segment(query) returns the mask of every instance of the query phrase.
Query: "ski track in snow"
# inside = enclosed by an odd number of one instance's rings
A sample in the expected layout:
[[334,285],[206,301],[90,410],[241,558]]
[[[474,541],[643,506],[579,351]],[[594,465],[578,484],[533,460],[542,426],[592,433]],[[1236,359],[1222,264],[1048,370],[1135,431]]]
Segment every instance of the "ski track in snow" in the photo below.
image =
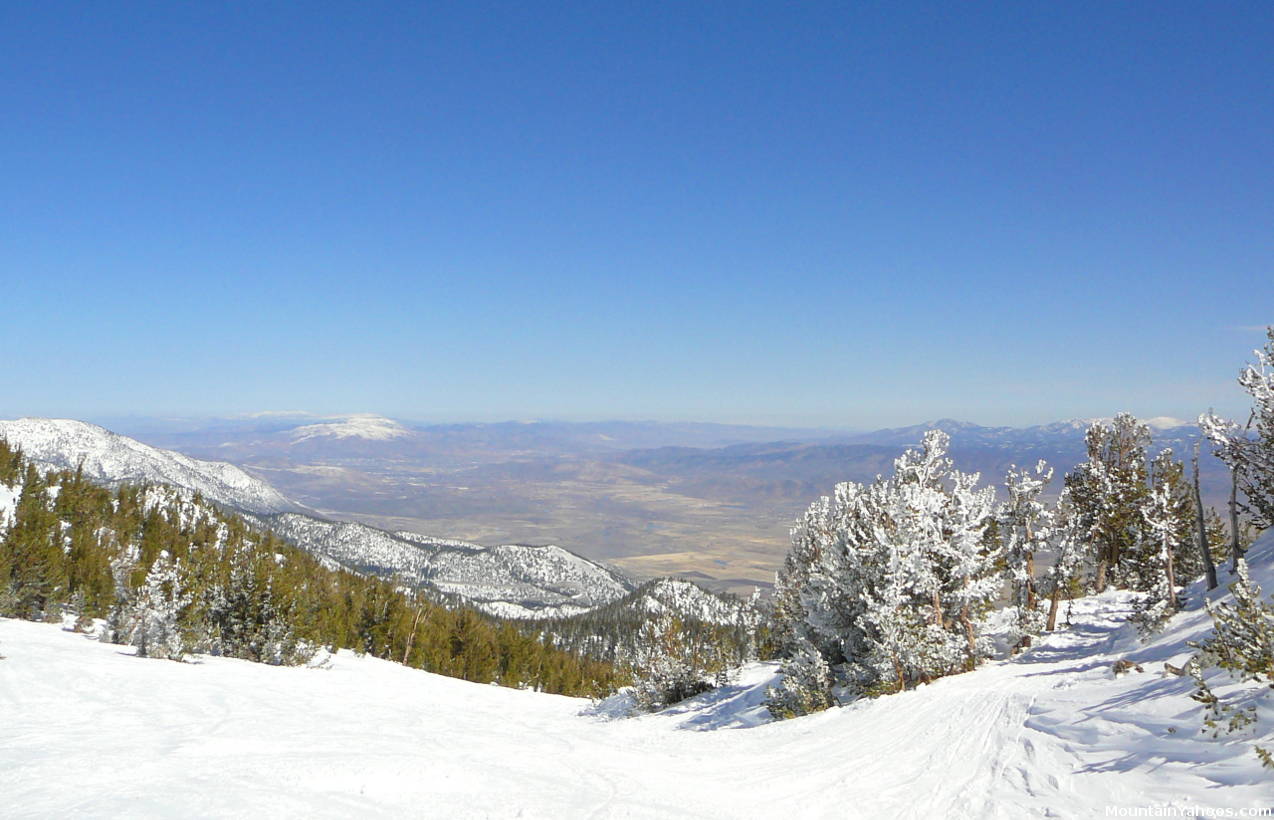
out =
[[[1130,599],[1118,592],[1076,602],[1073,627],[1044,638],[1027,654],[909,691],[786,722],[759,725],[764,684],[773,680],[773,664],[745,666],[739,682],[656,715],[610,720],[581,700],[469,683],[342,652],[324,669],[288,669],[210,657],[184,664],[135,658],[123,647],[100,644],[50,625],[0,619],[0,623],[0,806],[3,817],[120,816],[291,816],[831,818],[1102,817],[1108,807],[1241,808],[1274,805],[1274,788],[1251,751],[1251,736],[1206,739],[1189,680],[1161,674],[1164,660],[1177,665],[1210,624],[1195,589],[1190,607],[1159,640],[1142,645],[1124,622]],[[1274,539],[1265,539],[1262,585],[1273,588]],[[1115,678],[1110,664],[1126,656],[1147,670]],[[1259,729],[1270,743],[1274,714],[1263,706]]]

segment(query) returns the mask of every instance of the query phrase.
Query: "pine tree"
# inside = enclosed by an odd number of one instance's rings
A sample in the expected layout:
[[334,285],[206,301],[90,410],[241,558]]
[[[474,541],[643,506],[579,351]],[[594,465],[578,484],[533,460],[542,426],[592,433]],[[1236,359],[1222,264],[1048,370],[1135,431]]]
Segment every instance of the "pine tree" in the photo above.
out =
[[1053,514],[1053,534],[1052,545],[1054,553],[1054,563],[1045,571],[1042,582],[1049,598],[1049,604],[1045,628],[1049,632],[1055,631],[1062,596],[1071,597],[1081,586],[1081,580],[1089,554],[1086,542],[1088,527],[1084,518],[1078,513],[1072,500],[1069,488],[1064,487]]
[[124,622],[122,633],[123,642],[136,647],[138,656],[182,660],[187,649],[187,641],[180,624],[182,613],[191,600],[189,594],[183,589],[180,565],[164,550],[158,555],[147,573],[145,581],[132,601]]
[[1268,340],[1264,347],[1255,351],[1256,362],[1245,367],[1238,378],[1239,383],[1252,398],[1253,406],[1248,428],[1242,428],[1211,413],[1203,414],[1199,420],[1200,427],[1216,447],[1216,454],[1231,470],[1244,500],[1241,505],[1252,518],[1256,526],[1262,529],[1274,526],[1274,326],[1267,329]]
[[637,709],[641,711],[654,711],[713,688],[707,678],[725,670],[719,658],[705,658],[694,652],[692,644],[685,640],[682,622],[670,614],[665,613],[645,624],[638,645],[638,654],[633,663],[633,694]]
[[866,485],[847,483],[836,486],[834,494],[811,505],[793,535],[793,546],[776,583],[776,616],[784,647],[790,658],[812,649],[852,692],[862,694],[890,691],[973,667],[990,651],[980,629],[984,614],[1002,587],[999,548],[986,538],[994,513],[994,489],[977,487],[978,475],[956,471],[946,454],[949,440],[944,432],[929,431],[920,449],[907,451],[895,463],[894,476]]
[[1007,500],[999,511],[998,527],[1003,543],[1004,562],[1011,587],[1011,599],[1015,609],[1012,641],[1015,647],[1027,647],[1045,625],[1045,615],[1040,611],[1035,568],[1036,557],[1039,552],[1048,548],[1052,530],[1052,511],[1038,499],[1052,477],[1054,471],[1041,459],[1032,471],[1011,467],[1005,481]]
[[69,598],[67,560],[63,543],[62,528],[52,508],[52,496],[58,491],[32,465],[27,464],[13,522],[0,541],[0,564],[9,567],[8,578],[0,578],[0,584],[8,587],[13,597],[12,613],[22,617],[40,617],[52,610],[53,605]]
[[1111,582],[1125,587],[1131,582],[1126,554],[1135,548],[1141,537],[1144,525],[1141,511],[1148,489],[1146,450],[1150,442],[1150,429],[1128,413],[1119,413],[1108,426],[1101,421],[1093,422],[1086,434],[1087,459],[1066,476],[1065,480],[1075,512],[1086,531],[1087,540],[1093,545],[1095,570],[1094,585],[1101,592]]
[[[1246,562],[1240,558],[1236,567],[1236,580],[1229,586],[1234,601],[1215,604],[1208,602],[1207,608],[1214,624],[1213,634],[1195,647],[1200,650],[1186,666],[1196,685],[1194,699],[1207,707],[1204,723],[1215,736],[1236,731],[1255,722],[1257,718],[1255,706],[1240,708],[1219,698],[1206,681],[1205,674],[1210,668],[1219,668],[1240,682],[1259,684],[1263,689],[1274,686],[1274,600],[1262,600],[1262,590],[1250,580]],[[1265,767],[1274,769],[1274,752],[1258,746],[1255,751]]]
[[1132,618],[1144,636],[1158,631],[1169,618],[1180,609],[1175,561],[1179,532],[1179,524],[1170,485],[1160,482],[1152,491],[1142,512],[1151,535],[1150,543],[1158,546],[1153,552],[1153,568],[1147,568],[1142,577],[1149,581],[1145,585],[1145,596],[1139,600]]
[[782,678],[778,686],[767,689],[766,706],[771,715],[778,719],[785,719],[810,714],[827,709],[835,703],[832,672],[823,655],[807,642],[800,642],[781,663]]

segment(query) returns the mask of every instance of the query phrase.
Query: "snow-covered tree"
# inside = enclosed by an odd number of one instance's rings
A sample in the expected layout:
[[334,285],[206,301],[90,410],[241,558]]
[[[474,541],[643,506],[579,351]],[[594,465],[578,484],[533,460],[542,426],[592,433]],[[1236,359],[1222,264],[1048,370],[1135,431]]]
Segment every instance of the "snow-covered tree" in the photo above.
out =
[[787,655],[794,660],[794,679],[822,680],[821,672],[806,675],[797,670],[817,667],[799,659],[816,651],[839,682],[858,694],[897,690],[916,682],[971,668],[989,651],[980,626],[985,612],[1001,588],[998,547],[987,543],[986,532],[994,514],[994,490],[977,487],[978,475],[956,471],[946,454],[949,440],[945,432],[929,430],[920,449],[906,451],[895,463],[894,474],[867,485],[844,483],[808,509],[792,535],[793,545],[776,583],[776,617]]
[[[1242,683],[1256,683],[1266,693],[1274,684],[1274,601],[1262,599],[1262,590],[1250,580],[1246,561],[1239,559],[1236,566],[1236,580],[1231,584],[1232,602],[1206,603],[1214,624],[1214,633],[1196,647],[1200,650],[1186,666],[1195,682],[1196,691],[1193,697],[1207,707],[1204,723],[1214,736],[1235,731],[1251,724],[1257,719],[1256,704],[1251,702],[1243,704],[1234,699],[1226,702],[1215,694],[1206,679],[1207,670],[1217,667]],[[1265,767],[1274,769],[1274,752],[1258,746],[1255,750]]]
[[1255,351],[1256,362],[1245,366],[1237,381],[1252,396],[1253,404],[1249,425],[1245,427],[1225,420],[1212,413],[1203,414],[1199,419],[1200,427],[1216,447],[1216,455],[1231,469],[1245,501],[1242,505],[1259,528],[1274,527],[1274,326],[1267,329],[1268,340],[1264,347]]
[[107,615],[105,627],[100,636],[100,641],[108,643],[125,643],[124,632],[129,623],[134,600],[136,593],[131,580],[140,557],[140,551],[134,544],[122,547],[109,563],[110,571],[113,581],[114,601]]
[[1153,488],[1142,513],[1150,534],[1149,544],[1153,546],[1153,569],[1147,567],[1142,577],[1147,580],[1144,597],[1139,600],[1132,618],[1144,636],[1158,631],[1162,626],[1180,607],[1176,577],[1175,555],[1178,550],[1179,536],[1179,519],[1170,484],[1160,483]]
[[834,684],[832,673],[823,654],[806,641],[801,640],[782,661],[781,668],[783,676],[778,685],[767,690],[766,706],[772,715],[780,720],[825,710],[834,704],[835,700],[831,692]]
[[131,602],[124,620],[121,637],[123,642],[136,647],[138,656],[181,660],[186,652],[187,641],[180,624],[182,612],[190,602],[190,595],[183,589],[180,565],[164,550],[151,565],[144,582]]
[[1041,494],[1052,478],[1053,470],[1041,459],[1032,470],[1011,467],[1005,481],[1007,499],[1000,509],[997,521],[999,534],[1003,542],[1003,554],[1006,572],[1011,586],[1011,597],[1014,608],[1013,642],[1015,646],[1025,647],[1045,627],[1045,617],[1040,608],[1035,565],[1037,553],[1048,548],[1052,530],[1052,511],[1040,499]]
[[297,639],[291,626],[292,619],[287,605],[274,591],[272,578],[267,574],[263,580],[252,554],[245,551],[233,557],[228,582],[213,585],[207,592],[205,604],[205,633],[200,645],[211,654],[239,658],[276,665],[294,665],[308,662],[315,650]]
[[1062,596],[1069,598],[1079,589],[1089,554],[1086,538],[1088,530],[1087,523],[1077,511],[1071,497],[1069,488],[1064,488],[1053,512],[1053,564],[1043,573],[1042,586],[1049,599],[1049,604],[1045,629],[1050,632],[1055,630]]
[[1094,552],[1093,559],[1096,568],[1094,582],[1097,591],[1104,590],[1110,581],[1121,586],[1129,585],[1129,564],[1124,560],[1127,553],[1135,548],[1141,538],[1144,526],[1141,509],[1148,491],[1146,450],[1150,442],[1150,429],[1130,414],[1120,412],[1109,425],[1101,421],[1093,422],[1086,434],[1087,460],[1076,467],[1065,479],[1072,503]]
[[687,644],[682,633],[682,626],[678,619],[668,612],[646,622],[638,646],[638,652],[633,664],[633,696],[638,710],[650,712],[662,708],[713,688],[719,675],[725,675],[725,664],[718,657],[703,657]]

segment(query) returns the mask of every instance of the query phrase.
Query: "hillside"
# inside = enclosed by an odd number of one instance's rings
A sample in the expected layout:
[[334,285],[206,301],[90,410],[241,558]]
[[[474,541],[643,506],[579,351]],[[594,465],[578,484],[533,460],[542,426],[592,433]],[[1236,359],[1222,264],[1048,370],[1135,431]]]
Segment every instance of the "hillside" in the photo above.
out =
[[[1189,606],[1156,641],[1142,645],[1125,622],[1127,595],[1114,592],[1075,602],[1071,625],[1013,661],[1003,661],[917,689],[790,721],[763,724],[762,689],[773,677],[769,665],[750,665],[736,684],[656,715],[612,721],[586,701],[465,683],[342,652],[323,668],[284,669],[215,658],[184,664],[142,659],[48,625],[0,620],[0,713],[6,714],[5,743],[0,744],[0,786],[15,817],[43,817],[88,812],[103,816],[156,816],[186,813],[196,804],[201,814],[410,815],[441,817],[870,817],[1102,817],[1111,808],[1195,812],[1269,805],[1271,791],[1245,736],[1212,740],[1199,732],[1203,709],[1189,699],[1189,680],[1161,674],[1164,662],[1180,663],[1187,641],[1201,638],[1209,627],[1196,586]],[[1274,538],[1267,535],[1251,553],[1254,579],[1274,590]],[[1265,743],[1274,741],[1274,713],[1265,697],[1258,726]],[[1126,656],[1146,671],[1113,677],[1111,663]]]
[[346,568],[386,578],[392,578],[461,601],[494,616],[518,618],[575,614],[618,599],[634,587],[632,582],[612,570],[556,546],[502,545],[491,547],[427,537],[412,533],[391,533],[361,524],[329,521],[298,514],[255,517],[255,521],[309,552]]
[[[0,421],[0,438],[19,448],[34,462],[45,469],[74,469],[82,463],[85,479],[111,488],[129,484],[161,484],[200,494],[206,499],[249,516],[259,526],[270,529],[328,564],[386,578],[396,578],[500,617],[548,617],[573,614],[621,598],[634,584],[613,570],[556,546],[505,545],[490,547],[405,533],[392,533],[362,524],[330,521],[296,511],[305,510],[270,486],[228,463],[203,461],[147,445],[97,426],[73,420],[28,418],[15,421]],[[357,417],[339,424],[315,424],[293,431],[303,438],[392,438],[399,433],[382,419]],[[6,488],[0,487],[0,515],[4,510]]]
[[153,483],[176,486],[198,492],[209,501],[239,510],[260,513],[274,513],[304,509],[269,485],[249,475],[234,465],[220,461],[203,461],[172,451],[155,448],[92,424],[68,419],[23,418],[16,420],[0,420],[0,438],[21,449],[28,458],[48,469],[75,469],[81,465],[86,479],[108,485]]

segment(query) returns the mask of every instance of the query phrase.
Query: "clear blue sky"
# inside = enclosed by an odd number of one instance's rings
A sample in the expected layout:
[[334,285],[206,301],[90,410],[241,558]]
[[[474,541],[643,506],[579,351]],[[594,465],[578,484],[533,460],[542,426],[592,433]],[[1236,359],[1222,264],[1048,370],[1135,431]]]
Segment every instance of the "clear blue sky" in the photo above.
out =
[[1012,425],[1119,411],[1191,417],[1211,405],[1235,414],[1246,404],[1232,380],[1274,312],[1274,2],[741,3],[71,3],[52,0],[0,6],[0,411],[2,415],[229,414],[271,409],[387,413],[415,419],[643,418],[876,427],[945,416]]

